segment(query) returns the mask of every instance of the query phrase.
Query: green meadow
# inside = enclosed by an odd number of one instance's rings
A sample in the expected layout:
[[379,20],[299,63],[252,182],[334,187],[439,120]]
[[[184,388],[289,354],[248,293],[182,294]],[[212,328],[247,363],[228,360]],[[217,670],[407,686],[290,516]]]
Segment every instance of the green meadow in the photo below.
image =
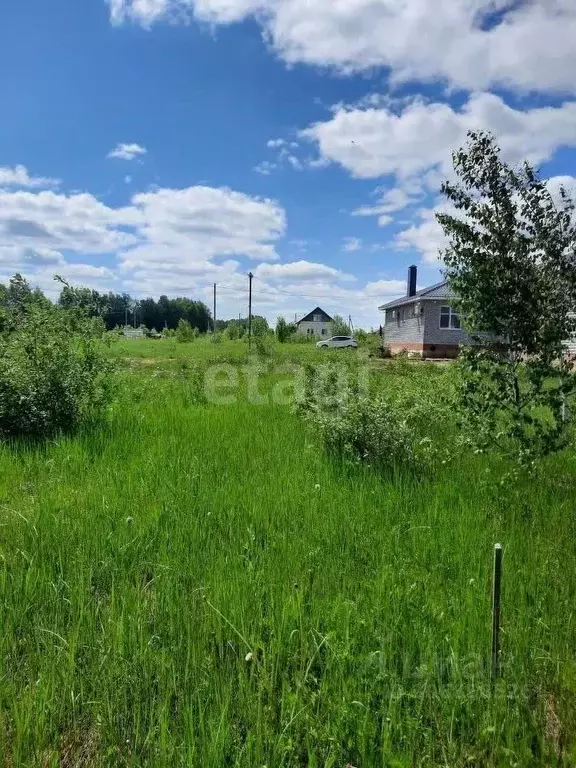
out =
[[[316,435],[273,393],[293,376],[285,365],[342,360],[355,371],[356,350],[318,350],[308,345],[273,345],[258,377],[259,402],[254,402],[241,369],[250,363],[246,343],[200,340],[185,345],[169,340],[128,340],[114,344],[109,353],[119,360],[119,397],[106,424],[78,436],[39,444],[0,445],[0,762],[3,766],[140,766],[212,768],[539,766],[576,766],[576,452],[571,449],[545,462],[540,473],[511,480],[497,460],[461,449],[450,413],[431,436],[450,449],[451,458],[422,476],[398,468],[385,474],[362,464],[342,463],[326,454]],[[438,410],[452,374],[451,366],[365,358],[373,385],[403,395],[403,402]],[[490,677],[491,584],[494,543],[503,544],[502,676],[492,684]],[[226,388],[232,403],[213,402],[200,393],[207,371],[216,364],[238,371],[238,386]]]

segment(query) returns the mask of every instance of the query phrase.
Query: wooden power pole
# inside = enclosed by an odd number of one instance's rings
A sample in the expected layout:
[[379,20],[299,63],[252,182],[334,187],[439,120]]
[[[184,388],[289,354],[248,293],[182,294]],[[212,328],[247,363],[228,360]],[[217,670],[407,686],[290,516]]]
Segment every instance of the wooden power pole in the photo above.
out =
[[249,350],[251,349],[252,331],[252,283],[253,275],[250,271],[248,275],[249,279],[249,302],[248,325],[248,340]]
[[216,332],[216,283],[214,283],[213,286],[213,329],[214,335]]

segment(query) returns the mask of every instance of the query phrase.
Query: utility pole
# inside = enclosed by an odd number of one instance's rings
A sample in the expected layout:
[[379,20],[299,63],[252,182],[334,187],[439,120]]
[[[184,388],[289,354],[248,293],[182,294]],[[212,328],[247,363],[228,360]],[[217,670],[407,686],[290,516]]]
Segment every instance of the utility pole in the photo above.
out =
[[354,333],[354,327],[352,321],[351,315],[349,314],[348,318],[349,322],[349,326],[352,333]]
[[125,327],[129,326],[128,325],[128,308],[126,305],[125,310]]
[[214,335],[216,332],[216,283],[214,283],[213,286],[213,329]]
[[253,275],[250,271],[248,275],[249,279],[249,303],[248,326],[248,342],[249,350],[251,349],[252,329],[252,283]]

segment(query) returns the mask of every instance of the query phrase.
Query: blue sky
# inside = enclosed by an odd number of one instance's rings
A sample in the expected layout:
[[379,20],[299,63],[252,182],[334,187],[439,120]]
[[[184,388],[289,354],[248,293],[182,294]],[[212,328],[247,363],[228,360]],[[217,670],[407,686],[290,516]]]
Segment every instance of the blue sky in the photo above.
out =
[[254,311],[269,316],[303,314],[318,304],[331,313],[351,314],[357,325],[378,326],[377,305],[403,292],[407,265],[418,263],[420,286],[438,280],[442,237],[434,218],[440,180],[450,172],[449,156],[473,126],[494,130],[509,161],[533,160],[551,180],[551,189],[572,184],[576,169],[576,82],[572,74],[576,60],[576,4],[568,0],[509,2],[502,0],[260,0],[25,0],[0,5],[0,280],[19,270],[47,291],[54,292],[53,273],[102,290],[128,291],[134,295],[185,295],[210,301],[212,282],[218,283],[220,317],[246,313],[247,271],[254,271]]

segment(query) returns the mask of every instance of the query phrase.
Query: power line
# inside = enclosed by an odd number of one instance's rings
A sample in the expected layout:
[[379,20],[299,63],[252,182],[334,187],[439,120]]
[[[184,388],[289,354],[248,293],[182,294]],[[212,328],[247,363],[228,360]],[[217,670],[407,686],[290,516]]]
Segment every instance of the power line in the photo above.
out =
[[[292,293],[278,289],[273,292],[253,289],[253,295],[260,296],[265,296],[273,299],[275,298],[288,297],[292,299],[307,299],[311,301],[315,301],[321,299],[326,299],[332,306],[340,311],[336,313],[341,313],[345,314],[345,310],[342,310],[342,303],[334,304],[334,296],[330,296],[326,294],[316,294],[312,295],[303,293]],[[369,314],[361,314],[356,317],[369,322],[373,324],[373,317]],[[227,288],[221,285],[220,287],[232,293],[244,293],[238,289],[231,286]]]
[[[254,294],[268,296],[273,298],[279,295],[289,297],[294,299],[303,298],[313,301],[317,299],[324,299],[334,301],[334,295],[316,293],[312,294],[300,293],[294,293],[280,289],[274,289],[273,291],[253,290]],[[221,283],[220,288],[226,291],[236,293],[245,293],[240,289],[235,287],[223,285]]]

